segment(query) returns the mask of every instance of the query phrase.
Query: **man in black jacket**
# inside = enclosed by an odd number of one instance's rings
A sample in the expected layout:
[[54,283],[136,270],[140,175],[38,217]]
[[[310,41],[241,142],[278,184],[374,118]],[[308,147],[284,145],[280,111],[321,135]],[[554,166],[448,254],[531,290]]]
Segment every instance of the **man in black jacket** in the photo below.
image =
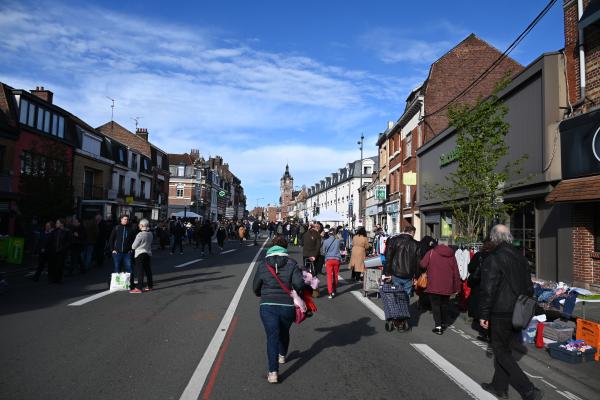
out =
[[131,273],[131,265],[132,259],[131,248],[134,238],[134,234],[129,226],[129,218],[126,214],[120,217],[120,224],[114,227],[109,238],[108,245],[112,253],[114,269],[114,273],[119,273],[121,265],[123,265],[125,272]]
[[520,368],[512,355],[511,348],[511,341],[514,335],[512,324],[512,314],[517,297],[522,294],[532,295],[533,289],[527,260],[512,244],[512,236],[508,228],[503,225],[497,225],[492,228],[490,238],[495,248],[484,261],[480,289],[480,303],[479,307],[480,323],[483,328],[491,330],[491,345],[494,355],[494,364],[495,372],[491,383],[482,383],[482,388],[501,398],[508,398],[508,384],[512,385],[519,393],[523,399],[530,400],[543,398],[543,392],[535,387]]

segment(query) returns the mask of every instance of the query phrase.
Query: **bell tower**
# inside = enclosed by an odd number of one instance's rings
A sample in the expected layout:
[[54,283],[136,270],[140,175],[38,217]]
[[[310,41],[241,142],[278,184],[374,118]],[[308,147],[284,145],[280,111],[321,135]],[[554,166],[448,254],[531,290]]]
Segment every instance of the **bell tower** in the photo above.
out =
[[287,209],[288,205],[292,202],[293,198],[293,178],[289,172],[289,165],[286,164],[286,168],[284,174],[280,180],[280,190],[281,216],[284,220],[287,216]]

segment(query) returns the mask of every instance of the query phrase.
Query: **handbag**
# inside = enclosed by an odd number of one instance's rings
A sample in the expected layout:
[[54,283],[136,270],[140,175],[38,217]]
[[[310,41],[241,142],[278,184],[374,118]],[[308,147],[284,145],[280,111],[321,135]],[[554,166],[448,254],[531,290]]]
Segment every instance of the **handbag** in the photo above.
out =
[[521,331],[527,327],[532,319],[534,315],[537,303],[537,301],[533,298],[524,294],[520,294],[515,290],[511,284],[510,279],[507,279],[506,281],[509,288],[517,297],[513,310],[512,319],[512,323],[513,329]]
[[289,295],[293,298],[295,309],[295,313],[296,315],[294,323],[299,324],[306,319],[306,305],[300,296],[292,289],[288,289],[282,282],[277,275],[273,268],[270,264],[266,263],[266,266],[270,272],[277,281],[283,290]]
[[422,290],[426,289],[428,282],[427,272],[423,272],[418,278],[416,282],[416,286],[417,290]]

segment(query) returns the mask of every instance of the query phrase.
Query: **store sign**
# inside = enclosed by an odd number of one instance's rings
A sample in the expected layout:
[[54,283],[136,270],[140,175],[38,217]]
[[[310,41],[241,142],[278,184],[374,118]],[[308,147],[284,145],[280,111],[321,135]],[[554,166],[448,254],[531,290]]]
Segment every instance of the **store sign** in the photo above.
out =
[[395,203],[390,203],[386,205],[386,210],[388,214],[394,214],[398,213],[399,207],[398,202],[393,202]]
[[403,173],[403,184],[406,186],[415,186],[416,184],[416,173],[414,172],[407,172]]
[[226,193],[226,192],[222,190],[218,192],[219,197],[225,197]]
[[387,191],[386,193],[387,186],[385,185],[377,185],[375,188],[375,198],[378,200],[385,200],[387,197]]
[[440,157],[440,168],[448,165],[452,163],[458,159],[458,148],[456,148],[449,153],[443,154]]
[[562,170],[563,178],[574,178],[592,175],[600,174],[600,111],[594,111],[562,122],[559,126],[560,131],[561,147]]

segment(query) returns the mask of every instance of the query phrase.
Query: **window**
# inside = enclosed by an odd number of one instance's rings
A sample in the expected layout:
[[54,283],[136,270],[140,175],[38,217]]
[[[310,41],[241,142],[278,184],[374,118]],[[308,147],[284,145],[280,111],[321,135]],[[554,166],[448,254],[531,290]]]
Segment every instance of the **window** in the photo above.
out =
[[125,163],[125,149],[121,147],[118,150],[118,161],[122,163]]
[[145,189],[146,183],[145,181],[141,181],[140,196],[140,197],[144,199],[146,198],[145,193]]
[[419,149],[421,147],[423,143],[422,130],[421,125],[418,125],[418,132],[417,130],[418,136],[418,145]]
[[82,140],[82,150],[100,157],[101,141],[91,136],[84,134],[83,133]]
[[137,154],[132,153],[131,156],[131,169],[136,170],[137,170]]
[[142,169],[147,172],[150,170],[149,161],[149,159],[145,158],[143,158],[142,161]]
[[21,101],[20,111],[20,115],[19,122],[23,124],[26,124],[27,122],[28,108],[29,103],[27,100],[23,99]]
[[364,168],[363,175],[370,175],[371,173],[371,167],[369,166],[365,166]]
[[55,114],[55,116],[52,120],[52,132],[50,132],[54,135],[57,135],[58,131],[58,119]]
[[405,154],[404,159],[406,159],[412,156],[412,135],[408,135],[406,138],[405,147]]
[[411,187],[409,186],[405,186],[405,200],[406,207],[410,207],[411,203]]
[[28,115],[27,124],[28,125],[33,127],[34,125],[35,119],[35,115],[36,107],[34,104],[30,104],[29,107]]
[[58,176],[66,174],[66,165],[64,161],[54,159],[50,159],[43,155],[32,153],[28,151],[24,151],[21,156],[21,173],[26,175],[41,176],[39,177],[48,176]]
[[36,127],[39,130],[43,130],[44,118],[44,112],[45,110],[41,108],[38,108],[37,124]]
[[184,175],[185,177],[185,166],[178,166],[177,169],[177,176],[183,177]]
[[131,177],[130,184],[130,191],[129,189],[130,196],[134,196],[136,195],[135,191],[136,183],[136,179],[132,178]]
[[121,175],[119,175],[119,185],[118,189],[120,194],[123,194],[124,192],[124,188],[125,176]]
[[44,113],[44,120],[43,131],[47,133],[50,133],[50,112],[47,110],[45,110]]
[[62,116],[58,116],[58,132],[57,136],[61,138],[64,138],[64,119]]
[[184,196],[184,185],[182,184],[177,184],[176,189],[176,197],[179,198],[183,198]]

